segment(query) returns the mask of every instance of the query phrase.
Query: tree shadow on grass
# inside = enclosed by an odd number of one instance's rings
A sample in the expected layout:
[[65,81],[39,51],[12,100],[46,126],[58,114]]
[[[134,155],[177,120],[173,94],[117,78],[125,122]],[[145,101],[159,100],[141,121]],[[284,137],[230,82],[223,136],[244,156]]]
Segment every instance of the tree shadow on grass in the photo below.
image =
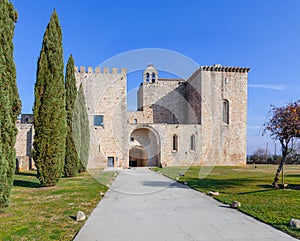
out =
[[252,183],[250,182],[252,181],[247,178],[226,179],[214,179],[206,178],[202,179],[194,178],[189,178],[186,180],[191,187],[196,188],[206,189],[219,190],[230,188],[238,187],[248,185],[246,184]]
[[275,190],[272,186],[272,189],[257,190],[255,191],[243,192],[237,193],[238,195],[249,194],[258,193],[267,192]]
[[285,174],[285,177],[289,177],[300,178],[300,174]]
[[298,190],[299,192],[300,188],[300,185],[298,184],[288,184],[288,188],[286,189]]
[[13,186],[23,187],[32,188],[40,188],[42,187],[39,183],[35,182],[21,180],[15,179],[13,183]]
[[37,174],[33,172],[20,172],[16,173],[16,175],[27,176],[32,176],[36,177]]
[[[288,183],[288,187],[284,189],[300,190],[300,184],[294,184]],[[270,185],[259,185],[259,187],[268,188],[270,189],[266,190],[264,191],[276,190],[278,190],[271,185],[273,184],[268,184]]]

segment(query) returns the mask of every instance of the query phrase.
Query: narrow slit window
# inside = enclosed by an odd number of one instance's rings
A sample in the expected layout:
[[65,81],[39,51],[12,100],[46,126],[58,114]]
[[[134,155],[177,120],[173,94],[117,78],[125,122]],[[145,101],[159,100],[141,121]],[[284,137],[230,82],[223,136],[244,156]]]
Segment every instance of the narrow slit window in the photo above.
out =
[[190,150],[194,151],[195,149],[195,135],[191,135],[190,146]]
[[172,150],[174,151],[178,151],[178,136],[177,135],[173,135],[172,144]]
[[229,104],[228,100],[223,100],[223,122],[227,124],[229,124]]

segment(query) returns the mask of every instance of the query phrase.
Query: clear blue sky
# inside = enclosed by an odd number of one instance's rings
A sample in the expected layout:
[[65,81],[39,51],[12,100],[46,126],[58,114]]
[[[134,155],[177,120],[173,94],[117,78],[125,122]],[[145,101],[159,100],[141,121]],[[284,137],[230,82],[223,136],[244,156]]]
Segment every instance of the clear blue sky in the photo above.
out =
[[[300,99],[300,0],[294,0],[188,0],[159,0],[145,1],[141,0],[119,1],[113,0],[109,1],[95,0],[76,1],[60,0],[12,0],[19,14],[19,18],[16,25],[14,43],[15,51],[14,55],[17,69],[17,82],[23,106],[22,113],[31,113],[34,100],[33,90],[35,81],[37,61],[41,47],[44,32],[54,8],[58,13],[63,34],[64,59],[65,63],[71,53],[77,66],[97,66],[105,60],[123,52],[141,48],[160,48],[172,50],[187,56],[201,65],[212,65],[216,63],[228,66],[250,67],[248,97],[248,154],[260,147],[265,147],[268,140],[271,153],[275,145],[266,137],[261,136],[260,128],[266,119],[271,104],[280,106],[290,101]],[[138,79],[136,86],[140,83]]]

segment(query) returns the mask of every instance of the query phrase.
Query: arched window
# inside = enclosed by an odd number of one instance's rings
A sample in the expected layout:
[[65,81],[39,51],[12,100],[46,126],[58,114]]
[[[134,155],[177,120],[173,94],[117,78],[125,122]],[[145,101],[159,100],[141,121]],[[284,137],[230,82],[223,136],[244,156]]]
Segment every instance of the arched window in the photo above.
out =
[[177,135],[173,135],[172,144],[172,150],[174,151],[178,151],[178,136]]
[[150,79],[150,74],[148,73],[146,73],[146,82],[149,83]]
[[223,117],[222,115],[223,121],[224,123],[229,124],[229,104],[228,100],[223,100],[223,114],[222,112]]
[[193,135],[195,134],[191,135],[190,146],[190,150],[194,151],[195,149],[195,135]]
[[133,122],[135,124],[137,124],[137,119],[134,119]]
[[155,81],[155,73],[152,73],[152,83],[156,82]]

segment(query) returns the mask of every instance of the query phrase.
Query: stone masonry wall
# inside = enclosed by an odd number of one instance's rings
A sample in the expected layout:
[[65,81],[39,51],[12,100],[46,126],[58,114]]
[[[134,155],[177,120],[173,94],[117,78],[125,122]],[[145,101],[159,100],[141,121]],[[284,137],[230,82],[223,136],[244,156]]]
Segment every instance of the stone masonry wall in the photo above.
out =
[[202,84],[201,76],[201,72],[197,71],[192,74],[192,75],[186,82],[186,93],[185,93],[188,104],[187,113],[187,119],[189,124],[201,124],[202,111],[201,107],[202,99],[202,87],[201,82]]
[[[247,113],[247,74],[250,69],[242,68],[224,67],[216,65],[218,66],[203,67],[198,71],[201,71],[202,97],[202,126],[203,130],[202,139],[206,141],[203,142],[203,154],[209,162],[207,165],[246,165],[246,135]],[[224,122],[222,116],[224,100],[227,100],[229,104],[229,124]]]
[[[186,118],[187,102],[184,96],[184,87],[183,85],[184,81],[180,80],[162,80],[164,81],[158,79],[158,81],[154,83],[145,83],[145,82],[141,85],[138,93],[143,95],[143,97],[138,96],[138,100],[142,99],[144,116],[145,123],[186,123]],[[141,106],[139,103],[139,110]]]
[[21,171],[33,169],[35,168],[35,166],[31,156],[31,152],[32,148],[34,131],[33,130],[33,125],[31,124],[24,124],[18,123],[17,125],[18,133],[16,137],[16,141],[15,146],[17,161],[17,171]]
[[[80,71],[75,67],[75,73],[78,87],[80,83],[82,83],[86,100],[87,111],[89,116],[90,130],[90,157],[88,165],[89,168],[103,167],[107,167],[107,161],[108,157],[114,157],[114,166],[118,167],[122,167],[127,164],[128,158],[128,151],[124,151],[128,149],[127,123],[126,86],[126,70],[124,69],[119,70],[114,67],[111,71],[107,68],[104,68],[102,72],[98,67],[93,72],[93,69],[89,67],[87,72],[84,67],[80,67]],[[103,126],[94,126],[94,115],[103,115]]]

